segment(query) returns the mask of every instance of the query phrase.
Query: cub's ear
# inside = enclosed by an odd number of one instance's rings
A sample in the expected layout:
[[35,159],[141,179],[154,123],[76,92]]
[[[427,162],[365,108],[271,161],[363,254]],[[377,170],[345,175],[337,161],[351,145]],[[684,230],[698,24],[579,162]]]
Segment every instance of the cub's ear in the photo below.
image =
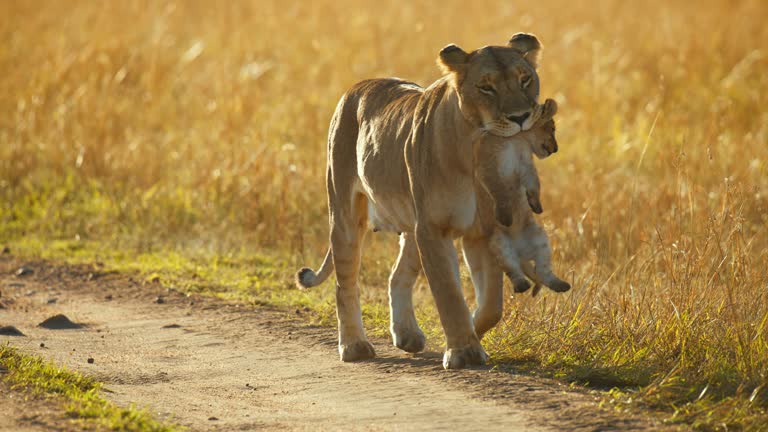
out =
[[442,49],[439,54],[438,63],[439,66],[444,73],[461,72],[466,64],[468,59],[468,54],[462,49],[454,44],[450,44]]
[[545,100],[541,117],[543,119],[550,119],[555,116],[558,110],[557,102],[553,99],[547,99]]
[[535,35],[528,33],[515,33],[509,41],[508,46],[521,53],[526,60],[535,68],[538,66],[538,61],[542,46],[541,44]]

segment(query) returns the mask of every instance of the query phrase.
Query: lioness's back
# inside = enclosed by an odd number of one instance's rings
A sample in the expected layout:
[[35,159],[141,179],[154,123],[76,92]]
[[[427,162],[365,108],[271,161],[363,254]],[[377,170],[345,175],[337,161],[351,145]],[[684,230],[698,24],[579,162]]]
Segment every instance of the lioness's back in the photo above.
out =
[[392,123],[399,123],[404,121],[411,121],[420,95],[423,93],[423,88],[414,83],[396,78],[382,78],[362,81],[353,86],[345,95],[352,99],[357,99],[358,105],[357,117],[359,124],[375,124],[379,127],[388,126]]

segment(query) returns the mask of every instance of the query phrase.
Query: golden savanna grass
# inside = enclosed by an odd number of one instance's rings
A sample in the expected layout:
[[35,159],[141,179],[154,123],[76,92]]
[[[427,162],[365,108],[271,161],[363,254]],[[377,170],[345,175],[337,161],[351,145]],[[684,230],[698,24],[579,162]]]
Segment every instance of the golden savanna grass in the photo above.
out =
[[[540,69],[543,96],[559,101],[558,130],[561,152],[538,164],[543,184],[544,224],[550,233],[557,270],[575,285],[571,293],[509,297],[505,320],[483,341],[495,361],[609,389],[616,406],[643,406],[661,410],[668,419],[690,423],[703,429],[768,427],[768,110],[768,4],[763,1],[635,2],[608,0],[517,2],[392,2],[346,0],[301,2],[4,1],[0,18],[0,241],[10,244],[74,239],[129,254],[169,251],[185,256],[204,253],[235,257],[253,252],[286,259],[273,285],[286,290],[294,267],[319,265],[327,245],[328,230],[324,184],[327,125],[340,94],[360,79],[395,75],[427,85],[440,75],[434,61],[440,48],[451,42],[470,50],[488,44],[503,44],[516,31],[535,32],[546,46]],[[397,252],[395,236],[369,234],[363,267],[364,301],[378,308],[370,326],[385,330],[386,277]],[[423,281],[418,292],[425,325],[438,334]],[[332,304],[331,283],[319,288],[318,301]]]

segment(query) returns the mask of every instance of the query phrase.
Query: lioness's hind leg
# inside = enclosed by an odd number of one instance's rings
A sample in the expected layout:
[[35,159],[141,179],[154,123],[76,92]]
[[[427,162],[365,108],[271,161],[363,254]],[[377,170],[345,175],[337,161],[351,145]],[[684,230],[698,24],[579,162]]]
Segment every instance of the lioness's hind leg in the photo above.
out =
[[367,339],[363,326],[360,302],[360,291],[358,281],[362,244],[364,237],[367,221],[367,202],[365,196],[361,194],[354,194],[350,207],[336,209],[333,213],[334,224],[331,235],[331,246],[337,279],[336,290],[337,316],[339,329],[339,352],[342,361],[356,361],[375,357],[374,349]]
[[421,269],[417,246],[413,234],[403,233],[400,237],[400,253],[394,266],[389,282],[390,314],[390,328],[394,345],[407,352],[415,353],[423,350],[426,342],[425,337],[417,322],[414,311],[411,291]]

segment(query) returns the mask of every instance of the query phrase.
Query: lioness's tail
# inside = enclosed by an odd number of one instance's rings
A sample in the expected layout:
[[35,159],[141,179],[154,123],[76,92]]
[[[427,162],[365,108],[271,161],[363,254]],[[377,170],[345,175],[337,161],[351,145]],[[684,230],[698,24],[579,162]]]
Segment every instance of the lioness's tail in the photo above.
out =
[[331,249],[329,249],[321,266],[317,273],[310,268],[304,267],[297,272],[295,278],[296,284],[302,289],[310,288],[318,285],[325,281],[334,269]]

